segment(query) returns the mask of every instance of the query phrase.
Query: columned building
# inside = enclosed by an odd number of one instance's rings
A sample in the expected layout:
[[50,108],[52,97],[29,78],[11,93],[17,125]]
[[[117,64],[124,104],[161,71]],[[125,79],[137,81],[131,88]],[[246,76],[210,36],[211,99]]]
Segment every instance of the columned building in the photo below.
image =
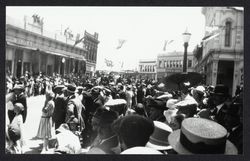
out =
[[[81,76],[90,71],[90,68],[86,69],[86,65],[90,63],[86,60],[86,56],[88,51],[83,45],[82,43],[75,45],[75,39],[71,37],[60,34],[52,33],[48,32],[43,29],[43,21],[34,15],[31,17],[24,16],[24,21],[19,21],[8,16],[6,16],[6,72],[10,73],[14,76],[19,77],[23,75],[27,71],[33,75],[35,75],[41,72],[44,74],[51,76],[54,74],[58,74],[65,75],[73,73]],[[90,62],[94,70],[95,62]]]
[[140,60],[139,63],[139,77],[145,79],[151,79],[156,80],[156,60]]
[[[157,79],[160,80],[167,76],[168,76],[175,73],[179,73],[183,71],[183,57],[184,53],[183,52],[179,52],[173,51],[175,52],[163,53],[158,55],[157,58]],[[188,51],[187,56],[187,72],[191,72],[193,71],[194,57],[192,53]]]
[[[232,7],[203,7],[202,12],[205,17],[205,22],[206,28],[216,28],[212,34],[217,35],[212,38],[205,39],[199,47],[194,50],[194,54],[197,59],[195,66],[195,70],[202,73],[206,74],[206,83],[213,85],[220,84],[224,84],[228,86],[230,90],[230,93],[234,96],[236,86],[243,82],[244,56],[244,28],[244,24],[243,9],[236,8]],[[210,32],[206,32],[204,37],[209,37]]]

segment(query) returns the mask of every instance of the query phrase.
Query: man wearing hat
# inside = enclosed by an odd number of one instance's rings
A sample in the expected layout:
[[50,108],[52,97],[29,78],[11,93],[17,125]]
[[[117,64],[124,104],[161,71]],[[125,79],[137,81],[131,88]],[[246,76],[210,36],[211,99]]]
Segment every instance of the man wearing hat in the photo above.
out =
[[168,141],[172,148],[179,154],[221,154],[236,155],[237,153],[237,148],[228,140],[227,139],[227,130],[222,126],[214,121],[212,121],[207,119],[197,118],[188,118],[183,120],[181,127],[181,129],[173,131],[168,137]]
[[70,84],[70,85],[67,86],[66,93],[67,97],[66,102],[67,102],[66,111],[66,115],[65,122],[68,123],[72,121],[73,120],[77,120],[76,126],[74,126],[78,128],[76,129],[72,129],[70,130],[77,131],[82,131],[85,127],[84,118],[83,120],[82,113],[84,109],[84,105],[83,107],[81,100],[77,97],[76,98],[75,93],[76,87]]
[[[23,118],[23,123],[25,123],[27,114],[27,102],[26,97],[24,93],[24,86],[20,84],[16,84],[13,89],[14,97],[12,101],[13,104],[17,103],[21,103],[23,105],[24,109],[21,114],[22,114]],[[14,117],[15,116],[14,111],[10,110],[8,112],[9,119],[11,123]]]
[[56,129],[63,123],[65,123],[66,111],[66,97],[64,97],[63,90],[65,86],[63,85],[57,85],[54,89],[54,91],[56,95],[55,100],[54,98],[55,106],[54,111],[52,117],[53,120],[55,124],[55,129]]
[[225,126],[225,122],[224,118],[228,107],[226,103],[226,102],[229,97],[229,91],[228,87],[222,84],[219,84],[218,86],[217,84],[213,92],[211,92],[211,94],[212,100],[215,106],[216,106],[212,113],[213,117],[214,120],[223,126]]
[[119,153],[118,142],[118,138],[111,126],[114,121],[118,118],[118,114],[115,112],[111,110],[110,111],[105,109],[100,108],[97,111],[94,115],[92,119],[92,125],[95,131],[96,130],[97,131],[97,135],[88,153],[86,154],[112,154]]

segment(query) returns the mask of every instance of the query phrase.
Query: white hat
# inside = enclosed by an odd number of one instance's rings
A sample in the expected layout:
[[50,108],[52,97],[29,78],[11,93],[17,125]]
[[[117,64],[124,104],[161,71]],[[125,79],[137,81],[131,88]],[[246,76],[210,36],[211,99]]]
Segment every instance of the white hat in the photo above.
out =
[[167,150],[172,149],[168,142],[168,138],[169,134],[173,132],[171,128],[166,124],[158,121],[154,121],[154,126],[155,128],[153,133],[150,137],[150,138],[147,144],[145,145],[148,147],[153,148],[157,150]]
[[121,154],[141,154],[146,155],[159,154],[163,155],[163,153],[160,153],[162,152],[156,150],[152,148],[146,147],[134,147],[127,149],[120,153]]
[[207,119],[199,118],[187,118],[182,122],[181,129],[177,130],[176,130],[169,135],[168,138],[169,143],[177,153],[182,154],[216,154],[214,153],[221,154],[229,154],[233,155],[237,154],[237,149],[231,142],[227,140],[227,131],[224,127],[217,123],[213,121]]

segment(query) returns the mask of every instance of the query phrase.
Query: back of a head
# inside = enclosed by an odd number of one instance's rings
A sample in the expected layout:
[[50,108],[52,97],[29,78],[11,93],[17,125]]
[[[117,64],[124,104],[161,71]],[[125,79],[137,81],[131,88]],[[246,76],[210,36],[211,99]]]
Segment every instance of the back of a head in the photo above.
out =
[[150,136],[153,132],[154,130],[154,126],[153,121],[147,118],[137,115],[128,115],[130,116],[125,116],[121,121],[118,133],[120,139],[126,144],[127,148],[129,148],[137,146],[145,146],[148,141]]

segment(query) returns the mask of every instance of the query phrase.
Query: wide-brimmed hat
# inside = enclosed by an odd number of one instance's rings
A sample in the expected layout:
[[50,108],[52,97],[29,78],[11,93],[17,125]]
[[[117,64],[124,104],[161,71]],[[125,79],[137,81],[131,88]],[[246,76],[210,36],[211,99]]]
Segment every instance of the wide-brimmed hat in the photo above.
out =
[[237,154],[237,150],[235,146],[229,141],[227,139],[227,131],[224,127],[217,123],[213,121],[207,119],[197,118],[188,118],[182,121],[181,129],[175,131],[170,134],[168,138],[169,143],[176,152],[180,154],[229,154],[233,155]]
[[63,123],[63,125],[62,123],[58,129],[56,129],[56,131],[61,132],[63,132],[69,130],[69,126],[65,123]]
[[24,111],[24,107],[23,104],[19,103],[15,103],[14,106],[14,108],[18,108],[20,111]]
[[24,86],[21,84],[15,84],[15,87],[14,85],[13,90],[24,90]]
[[229,95],[229,88],[226,86],[222,84],[219,84],[215,86],[214,91],[211,92],[211,95],[223,96],[228,97]]
[[67,86],[67,91],[70,93],[75,93],[76,89],[76,87],[74,85],[70,84],[68,85]]
[[58,85],[54,87],[53,92],[57,93],[63,90],[65,87],[64,85]]
[[171,128],[166,124],[158,121],[154,121],[154,131],[152,135],[150,137],[149,142],[145,145],[148,147],[153,148],[157,150],[168,150],[173,148],[169,145],[168,138],[169,134],[173,132]]
[[156,154],[154,155],[158,154],[163,155],[163,153],[160,153],[162,152],[156,150],[152,148],[147,147],[143,147],[137,146],[139,147],[134,147],[127,149],[120,153],[121,154],[138,154],[149,155]]

